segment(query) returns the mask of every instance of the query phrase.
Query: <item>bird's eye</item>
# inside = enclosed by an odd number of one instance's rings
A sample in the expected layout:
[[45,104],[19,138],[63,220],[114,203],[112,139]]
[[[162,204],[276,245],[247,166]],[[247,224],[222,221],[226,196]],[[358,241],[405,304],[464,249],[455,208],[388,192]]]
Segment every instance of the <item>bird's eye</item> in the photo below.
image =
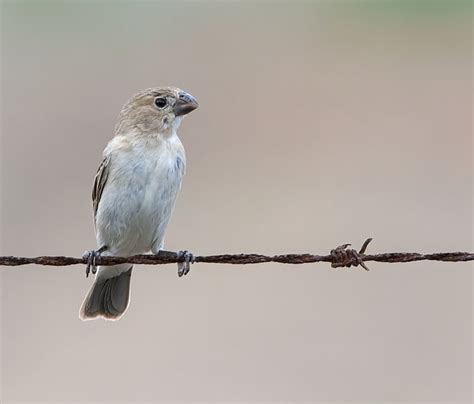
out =
[[163,108],[167,105],[167,101],[166,98],[160,97],[156,97],[158,98],[155,98],[154,102],[157,107],[161,109],[162,108]]

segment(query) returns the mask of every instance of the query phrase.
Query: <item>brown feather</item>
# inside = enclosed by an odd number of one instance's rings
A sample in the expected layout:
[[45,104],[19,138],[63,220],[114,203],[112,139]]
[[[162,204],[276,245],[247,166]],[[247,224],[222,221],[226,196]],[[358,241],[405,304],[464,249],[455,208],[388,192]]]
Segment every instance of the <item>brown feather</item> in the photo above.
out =
[[110,155],[107,155],[103,160],[99,167],[95,176],[94,181],[92,192],[92,196],[94,215],[94,219],[95,221],[100,200],[107,180],[109,171]]

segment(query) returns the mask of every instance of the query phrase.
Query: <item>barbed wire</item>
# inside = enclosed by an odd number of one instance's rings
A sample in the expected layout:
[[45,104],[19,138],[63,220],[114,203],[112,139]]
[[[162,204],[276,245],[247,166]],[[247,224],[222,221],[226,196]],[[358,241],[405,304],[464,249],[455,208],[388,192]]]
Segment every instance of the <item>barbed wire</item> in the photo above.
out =
[[[334,267],[347,267],[360,265],[368,270],[364,263],[371,261],[389,263],[402,263],[420,261],[466,262],[474,260],[474,253],[468,252],[450,252],[430,253],[426,254],[413,252],[399,252],[372,254],[365,254],[365,250],[372,239],[368,239],[363,245],[359,252],[346,248],[351,244],[345,244],[334,249],[328,255],[300,254],[264,255],[260,254],[228,254],[197,256],[193,256],[193,263],[231,264],[240,265],[266,263],[270,262],[288,264],[304,264],[322,262],[329,262]],[[156,265],[183,262],[183,255],[176,252],[161,251],[159,255],[136,255],[127,257],[111,256],[97,256],[93,259],[95,265],[107,266],[127,263],[131,264]],[[68,266],[81,264],[86,266],[91,261],[85,256],[79,258],[64,256],[40,256],[36,257],[0,256],[0,266],[19,266],[33,264],[47,266]]]

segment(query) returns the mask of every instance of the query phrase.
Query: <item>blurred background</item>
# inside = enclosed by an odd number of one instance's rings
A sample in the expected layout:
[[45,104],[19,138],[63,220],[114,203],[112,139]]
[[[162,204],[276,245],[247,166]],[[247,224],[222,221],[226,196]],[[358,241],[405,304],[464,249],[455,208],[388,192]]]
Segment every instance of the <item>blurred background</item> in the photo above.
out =
[[[270,254],[310,252],[324,254],[341,243],[361,244],[368,236],[374,237],[369,252],[472,250],[472,3],[468,1],[254,1],[2,1],[1,255],[79,255],[95,246],[91,200],[92,181],[122,105],[133,94],[149,86],[178,85],[198,98],[201,108],[186,118],[179,132],[187,152],[188,170],[167,237],[167,250],[189,249],[196,254],[253,252]],[[80,322],[78,308],[91,283],[81,267],[53,268],[33,266],[1,270],[2,402],[186,402],[259,401],[358,402],[423,401],[470,403],[472,398],[472,265],[461,263],[422,262],[406,264],[369,264],[371,269],[331,270],[327,264],[296,266],[273,264],[253,266],[194,265],[189,276],[178,280],[176,266],[136,267],[132,281],[132,303],[120,322]]]

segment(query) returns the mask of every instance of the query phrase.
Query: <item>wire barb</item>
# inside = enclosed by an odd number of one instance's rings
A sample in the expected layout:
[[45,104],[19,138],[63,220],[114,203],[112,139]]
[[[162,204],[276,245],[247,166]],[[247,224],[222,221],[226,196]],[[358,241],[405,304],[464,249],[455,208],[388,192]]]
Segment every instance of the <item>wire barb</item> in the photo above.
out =
[[359,252],[353,249],[346,249],[352,244],[344,244],[340,246],[335,249],[331,250],[330,254],[333,259],[331,263],[332,268],[358,266],[363,267],[367,272],[369,269],[365,264],[363,260],[363,256],[369,243],[374,239],[368,238],[363,244]]

